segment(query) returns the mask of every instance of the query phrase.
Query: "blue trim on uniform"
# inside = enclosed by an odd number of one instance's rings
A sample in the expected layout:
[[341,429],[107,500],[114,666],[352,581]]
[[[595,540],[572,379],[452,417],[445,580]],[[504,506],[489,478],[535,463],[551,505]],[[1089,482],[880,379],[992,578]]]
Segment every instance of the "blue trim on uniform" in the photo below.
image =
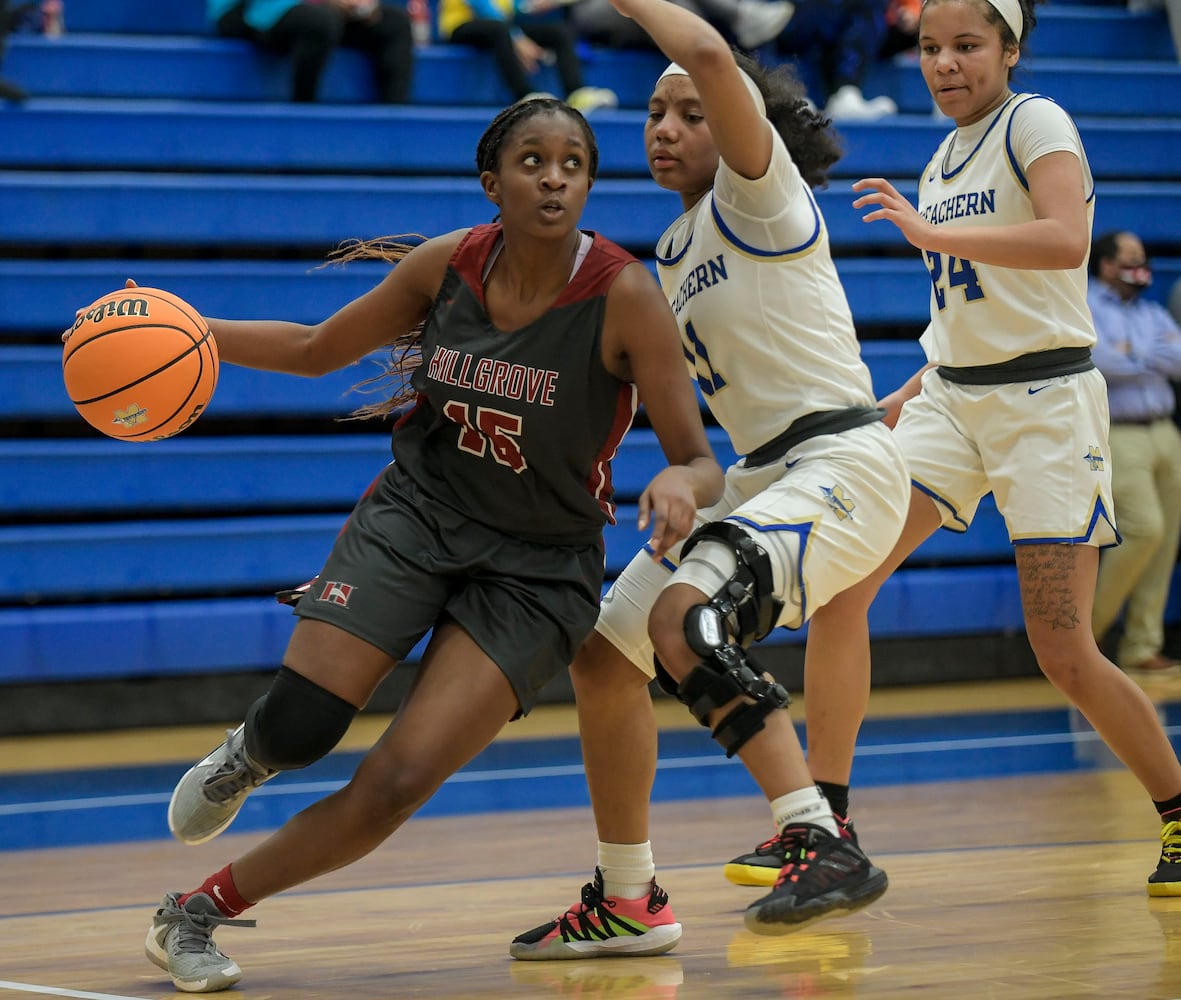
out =
[[750,528],[759,533],[766,533],[784,531],[794,532],[799,536],[798,545],[798,556],[795,574],[800,596],[801,621],[806,622],[809,618],[806,586],[802,571],[812,523],[798,524],[764,525],[744,517],[727,516],[723,520]]
[[798,246],[781,250],[764,250],[749,245],[740,240],[724,221],[718,209],[716,200],[711,200],[711,212],[713,220],[724,240],[739,250],[756,258],[775,259],[799,254],[814,244],[819,237],[821,229],[821,219],[818,207],[810,192],[805,186],[805,191],[812,209],[814,221],[814,227],[808,238]]
[[1050,100],[1039,95],[1030,95],[1015,106],[1009,117],[1006,127],[1004,146],[1009,164],[1021,187],[1028,193],[1029,189],[1028,180],[1018,164],[1012,146],[1011,138],[1013,121],[1013,117],[1018,109],[1030,100],[1039,99]]
[[[675,563],[667,556],[663,556],[659,561],[660,565],[666,568],[671,572],[675,571],[678,567],[679,563]],[[641,551],[646,553],[650,556],[654,555],[654,550],[649,543],[644,543],[641,547]],[[606,586],[609,586],[612,581],[608,581]]]
[[1018,96],[1013,94],[997,112],[995,117],[983,134],[973,149],[959,166],[949,172],[947,166],[954,144],[954,138],[949,145],[940,168],[941,179],[945,181],[952,179],[967,166],[979,151],[992,130],[1001,119],[1008,105]]
[[692,227],[690,227],[690,236],[685,245],[679,253],[671,257],[661,257],[658,247],[654,255],[658,266],[670,267],[675,266],[687,253],[693,242],[693,238]]
[[913,487],[928,496],[937,504],[947,509],[952,515],[956,522],[963,526],[958,528],[947,525],[941,525],[944,529],[959,533],[965,533],[970,526],[960,515],[958,511],[951,503],[922,484],[912,479],[911,483]]
[[1030,538],[1024,538],[1012,541],[1014,545],[1051,544],[1080,544],[1088,542],[1093,536],[1096,526],[1101,517],[1114,531],[1117,540],[1099,548],[1106,548],[1113,547],[1122,543],[1122,538],[1114,522],[1104,506],[1101,498],[1097,498],[1086,532],[1080,536],[1070,536]]
[[[1014,108],[1006,127],[1005,146],[1006,156],[1013,172],[1022,188],[1028,193],[1029,187],[1027,179],[1017,163],[1012,147],[1011,136],[1013,117],[1020,106],[1037,99],[1044,100],[1061,107],[1058,103],[1051,98],[1040,94],[1033,94],[1028,96]],[[1095,198],[1095,181],[1092,175],[1091,182],[1091,188],[1085,199],[1085,203],[1089,203]],[[1080,136],[1079,139],[1079,149],[1080,155],[1085,155]],[[1077,135],[1077,125],[1075,127]]]

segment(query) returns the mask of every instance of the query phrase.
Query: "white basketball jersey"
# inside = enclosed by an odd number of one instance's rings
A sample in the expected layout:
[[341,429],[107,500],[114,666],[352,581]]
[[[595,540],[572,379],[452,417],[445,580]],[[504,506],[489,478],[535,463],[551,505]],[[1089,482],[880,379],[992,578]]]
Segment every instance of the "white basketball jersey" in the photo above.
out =
[[721,162],[711,192],[670,226],[658,241],[656,253],[660,282],[678,318],[688,366],[717,422],[726,430],[739,454],[745,454],[783,432],[796,418],[814,411],[875,404],[870,373],[861,358],[850,311],[830,255],[827,229],[812,194],[778,134],[773,132],[773,152],[767,174],[754,181],[739,176]]
[[[1058,348],[1092,346],[1096,338],[1087,301],[1087,263],[1073,269],[1018,269],[982,264],[926,250],[923,255],[932,277],[931,324],[921,339],[929,360],[942,365],[962,367],[1000,363],[1024,354]],[[1077,129],[1065,110],[1041,95],[1013,95],[993,116],[951,133],[940,146],[919,180],[918,211],[935,225],[1006,226],[1035,220],[1026,177],[1028,166],[1042,155],[1063,149],[1075,153],[1082,166],[1090,232],[1094,214],[1094,183]]]

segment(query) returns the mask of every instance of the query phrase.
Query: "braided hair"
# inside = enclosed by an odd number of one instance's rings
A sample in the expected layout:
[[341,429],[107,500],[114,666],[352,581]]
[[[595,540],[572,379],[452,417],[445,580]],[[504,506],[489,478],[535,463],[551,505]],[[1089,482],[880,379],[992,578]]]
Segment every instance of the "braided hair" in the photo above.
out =
[[582,132],[589,151],[588,164],[590,180],[595,180],[599,163],[599,152],[596,138],[593,131],[582,114],[562,101],[552,98],[536,98],[517,102],[500,111],[486,129],[478,142],[475,159],[477,169],[480,173],[499,170],[500,157],[506,138],[519,125],[543,114],[563,114],[577,124]]

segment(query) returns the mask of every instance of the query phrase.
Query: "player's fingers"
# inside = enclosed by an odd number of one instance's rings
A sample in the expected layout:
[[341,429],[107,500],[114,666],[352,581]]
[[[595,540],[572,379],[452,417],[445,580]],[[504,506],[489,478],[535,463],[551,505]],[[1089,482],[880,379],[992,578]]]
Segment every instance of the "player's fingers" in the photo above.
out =
[[658,559],[664,556],[675,542],[675,535],[670,532],[667,509],[662,505],[657,505],[651,513],[652,526],[648,545],[653,551],[654,558]]

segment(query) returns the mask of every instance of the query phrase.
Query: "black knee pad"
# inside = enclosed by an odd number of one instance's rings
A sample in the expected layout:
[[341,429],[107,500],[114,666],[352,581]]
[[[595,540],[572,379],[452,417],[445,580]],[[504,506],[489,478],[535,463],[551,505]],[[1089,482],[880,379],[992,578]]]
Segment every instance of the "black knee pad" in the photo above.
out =
[[272,770],[290,770],[305,767],[320,759],[333,749],[347,731],[358,711],[356,707],[285,666],[280,670],[267,693],[251,706],[245,720],[245,744],[247,754],[254,762]]

